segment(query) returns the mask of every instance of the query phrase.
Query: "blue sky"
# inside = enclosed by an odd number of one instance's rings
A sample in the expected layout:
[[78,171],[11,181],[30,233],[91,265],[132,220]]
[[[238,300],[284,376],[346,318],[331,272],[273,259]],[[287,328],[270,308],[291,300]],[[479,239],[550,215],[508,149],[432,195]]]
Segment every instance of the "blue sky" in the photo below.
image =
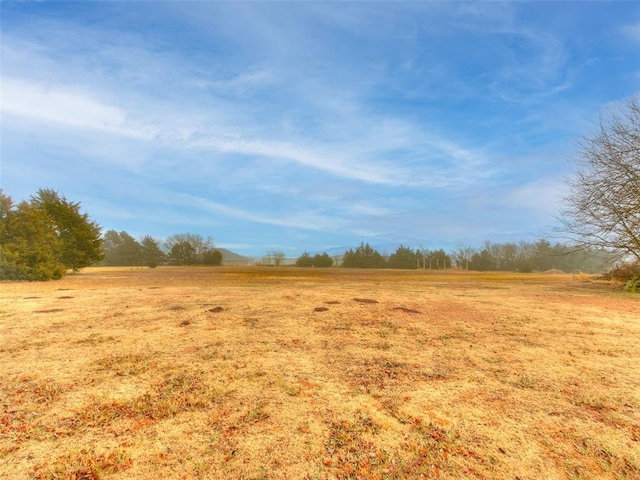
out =
[[1,188],[16,200],[26,199],[39,188],[53,188],[80,204],[105,229],[124,230],[137,237],[147,233],[159,237],[188,232],[211,236],[216,244],[250,256],[280,249],[289,256],[355,247],[363,240],[390,254],[398,246],[450,249],[489,242],[530,241],[553,230],[566,177],[576,153],[575,138],[591,131],[601,111],[640,91],[640,3],[634,2],[321,2],[5,2],[1,2]]

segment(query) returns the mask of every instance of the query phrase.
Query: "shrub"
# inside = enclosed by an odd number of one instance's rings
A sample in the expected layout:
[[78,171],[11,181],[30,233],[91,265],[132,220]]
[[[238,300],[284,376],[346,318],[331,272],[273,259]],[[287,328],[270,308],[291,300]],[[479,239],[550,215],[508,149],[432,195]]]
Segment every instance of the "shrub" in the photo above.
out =
[[633,278],[627,281],[624,287],[624,290],[630,292],[634,293],[638,292],[638,289],[640,289],[640,277],[638,276],[634,276]]
[[609,271],[602,275],[601,279],[609,280],[613,280],[617,281],[626,282],[631,280],[635,277],[640,277],[640,261],[635,263],[630,263],[622,264]]

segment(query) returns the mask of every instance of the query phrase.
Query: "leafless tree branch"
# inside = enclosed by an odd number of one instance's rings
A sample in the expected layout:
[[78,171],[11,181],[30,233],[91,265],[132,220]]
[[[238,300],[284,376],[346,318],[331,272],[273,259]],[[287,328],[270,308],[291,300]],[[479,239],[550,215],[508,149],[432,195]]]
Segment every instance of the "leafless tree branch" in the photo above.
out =
[[583,138],[579,144],[580,154],[574,178],[569,183],[568,193],[565,197],[561,220],[566,233],[578,246],[603,248],[618,253],[621,258],[632,257],[640,262],[640,97],[631,97],[619,110],[602,117],[594,134]]

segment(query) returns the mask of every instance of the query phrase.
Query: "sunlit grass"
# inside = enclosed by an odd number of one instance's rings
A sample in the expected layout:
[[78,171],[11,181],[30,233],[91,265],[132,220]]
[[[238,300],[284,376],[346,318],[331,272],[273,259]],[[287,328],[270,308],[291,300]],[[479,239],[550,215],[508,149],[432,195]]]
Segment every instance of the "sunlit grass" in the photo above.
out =
[[0,477],[23,479],[113,478],[118,479],[177,478],[339,478],[343,479],[460,478],[511,479],[539,478],[634,479],[640,475],[638,459],[640,392],[640,329],[637,297],[613,293],[609,285],[575,280],[571,275],[414,271],[227,267],[219,268],[91,269],[56,282],[1,284],[0,353]]

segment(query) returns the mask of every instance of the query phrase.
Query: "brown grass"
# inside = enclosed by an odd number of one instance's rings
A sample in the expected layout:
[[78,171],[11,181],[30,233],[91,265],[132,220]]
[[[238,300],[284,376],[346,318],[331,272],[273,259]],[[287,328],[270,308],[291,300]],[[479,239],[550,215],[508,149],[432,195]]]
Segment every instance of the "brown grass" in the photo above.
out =
[[446,272],[227,267],[134,269],[94,268],[53,283],[0,283],[0,478],[15,479],[298,479],[640,479],[640,297],[618,291],[612,285],[559,274],[489,274]]

